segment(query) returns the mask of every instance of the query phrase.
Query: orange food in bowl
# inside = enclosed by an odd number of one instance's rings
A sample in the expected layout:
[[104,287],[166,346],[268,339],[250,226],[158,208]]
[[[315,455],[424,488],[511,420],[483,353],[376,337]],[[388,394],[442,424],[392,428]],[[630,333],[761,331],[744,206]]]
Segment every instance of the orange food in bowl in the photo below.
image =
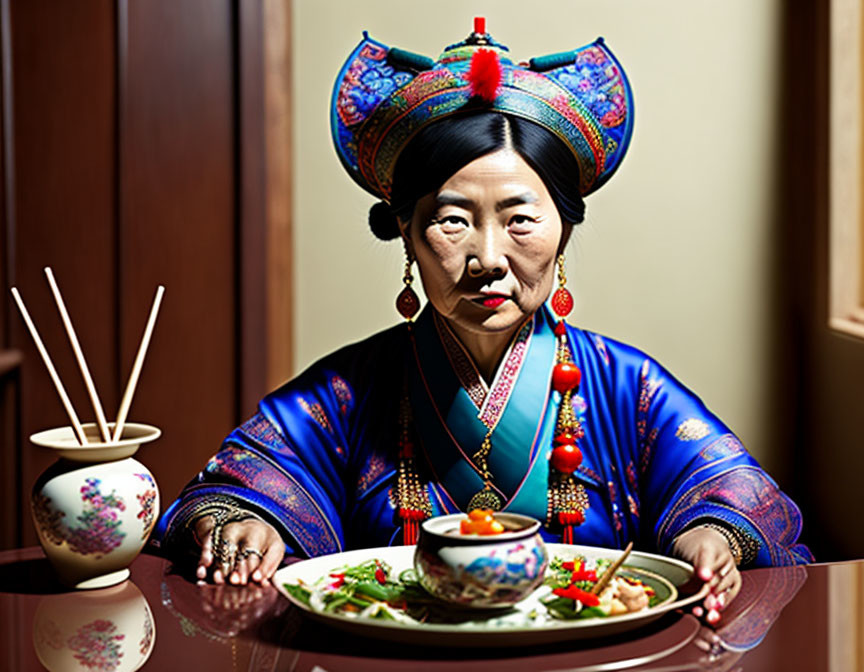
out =
[[503,533],[505,530],[504,526],[494,518],[492,510],[482,509],[475,509],[467,513],[467,519],[460,520],[460,533],[464,535],[476,534],[479,535],[495,535]]

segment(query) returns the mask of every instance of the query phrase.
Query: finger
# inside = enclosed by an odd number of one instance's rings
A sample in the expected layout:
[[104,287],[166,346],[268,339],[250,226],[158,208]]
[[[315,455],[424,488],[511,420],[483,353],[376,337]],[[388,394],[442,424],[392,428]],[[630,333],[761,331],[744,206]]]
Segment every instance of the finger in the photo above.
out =
[[696,568],[696,572],[700,579],[707,582],[714,578],[714,558],[715,554],[713,549],[709,546],[703,544],[697,554],[694,564]]
[[257,570],[261,563],[261,557],[255,554],[251,554],[246,557],[246,563],[248,571],[249,577],[254,579],[254,576]]
[[727,592],[731,589],[735,582],[736,578],[736,573],[732,573],[727,575],[717,583],[712,592],[717,598],[724,597],[724,600]]
[[242,528],[236,523],[229,523],[223,529],[221,545],[221,573],[225,582],[228,583],[238,560],[237,554],[239,546],[239,539],[242,533]]
[[740,572],[736,571],[733,574],[733,579],[732,584],[725,594],[724,603],[727,607],[735,598],[741,589],[743,581]]
[[253,576],[261,561],[260,553],[260,549],[267,546],[268,526],[258,521],[251,521],[247,525],[246,533],[240,543],[240,552],[245,562],[238,563],[238,575],[242,584],[246,584],[249,578]]
[[230,579],[232,584],[237,585],[244,585],[247,583],[248,573],[248,564],[246,558],[240,558],[236,563]]
[[269,579],[275,572],[285,553],[285,546],[281,539],[269,545],[265,553],[261,564],[256,573],[260,573],[261,579]]
[[217,568],[213,573],[213,582],[218,585],[224,584],[224,577],[222,573],[222,570]]
[[[205,568],[205,577],[206,575],[206,569],[213,563],[212,533],[209,531],[202,537],[202,544],[199,564]],[[199,578],[204,578],[199,575]]]
[[731,573],[736,567],[735,561],[730,552],[726,560],[726,561],[719,570],[718,574],[721,578],[725,577]]

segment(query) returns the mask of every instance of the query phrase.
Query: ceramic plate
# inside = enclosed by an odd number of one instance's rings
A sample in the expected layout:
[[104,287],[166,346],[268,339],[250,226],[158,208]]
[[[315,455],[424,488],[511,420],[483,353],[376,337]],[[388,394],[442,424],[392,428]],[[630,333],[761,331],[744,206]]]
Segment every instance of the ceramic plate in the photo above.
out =
[[[696,594],[680,597],[677,589],[689,581],[693,573],[693,567],[679,560],[634,551],[627,560],[622,571],[654,587],[661,602],[648,610],[609,617],[567,621],[552,618],[538,600],[550,591],[543,585],[509,611],[490,614],[478,610],[476,619],[453,624],[403,622],[356,618],[348,615],[317,612],[287,593],[283,584],[295,584],[298,580],[313,583],[334,569],[347,565],[355,565],[376,557],[390,565],[395,575],[413,566],[414,546],[400,546],[358,550],[318,557],[296,563],[278,571],[273,580],[275,586],[297,607],[313,619],[334,627],[363,636],[409,643],[433,645],[437,643],[449,646],[521,646],[615,635],[646,625],[670,611],[687,606],[704,597],[706,588]],[[546,544],[550,557],[569,559],[576,557],[616,559],[621,550],[559,544]]]

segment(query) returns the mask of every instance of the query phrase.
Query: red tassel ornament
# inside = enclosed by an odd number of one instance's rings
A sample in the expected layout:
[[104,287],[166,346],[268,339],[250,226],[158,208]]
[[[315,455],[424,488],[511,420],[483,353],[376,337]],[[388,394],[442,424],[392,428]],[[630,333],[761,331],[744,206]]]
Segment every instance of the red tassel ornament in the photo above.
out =
[[494,102],[502,77],[502,69],[496,52],[490,49],[478,49],[472,56],[470,67],[467,77],[471,87],[472,96],[476,96],[489,103]]
[[417,543],[420,522],[431,516],[431,507],[426,487],[420,480],[415,467],[414,444],[411,435],[412,422],[410,403],[406,391],[400,403],[400,419],[401,429],[399,441],[399,459],[397,471],[397,480],[394,495],[394,504],[402,523],[404,544],[412,545]]

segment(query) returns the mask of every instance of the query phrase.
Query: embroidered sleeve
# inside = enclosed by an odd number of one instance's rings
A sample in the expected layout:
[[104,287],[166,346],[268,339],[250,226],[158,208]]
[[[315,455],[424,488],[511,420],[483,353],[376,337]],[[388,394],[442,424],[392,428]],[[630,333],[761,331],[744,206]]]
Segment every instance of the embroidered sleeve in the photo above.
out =
[[354,395],[349,383],[338,375],[331,374],[311,385],[307,374],[262,400],[257,413],[230,434],[223,445],[165,513],[155,536],[155,544],[176,557],[188,552],[190,524],[210,502],[224,500],[260,515],[278,529],[286,543],[286,553],[311,557],[341,551],[344,545],[342,521],[346,499],[345,472],[349,459],[347,419],[353,409]]
[[660,551],[668,553],[676,536],[693,525],[713,522],[729,530],[741,551],[742,563],[757,566],[789,565],[812,561],[812,556],[806,547],[797,543],[801,528],[800,511],[763,470],[726,426],[708,410],[700,400],[652,360],[646,359],[640,369],[637,417],[637,434],[643,522],[653,528],[654,542]]

